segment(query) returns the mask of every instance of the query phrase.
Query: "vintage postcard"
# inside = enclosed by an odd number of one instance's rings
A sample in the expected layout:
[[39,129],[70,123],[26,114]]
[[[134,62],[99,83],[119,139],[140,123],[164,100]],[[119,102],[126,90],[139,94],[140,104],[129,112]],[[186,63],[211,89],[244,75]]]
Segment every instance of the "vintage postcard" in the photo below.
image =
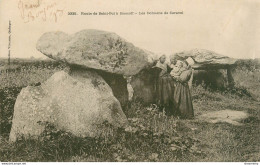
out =
[[0,161],[7,165],[17,162],[24,164],[28,162],[227,162],[240,162],[240,164],[258,164],[260,160],[260,143],[259,139],[260,119],[260,1],[255,0],[85,0],[0,0],[0,152]]

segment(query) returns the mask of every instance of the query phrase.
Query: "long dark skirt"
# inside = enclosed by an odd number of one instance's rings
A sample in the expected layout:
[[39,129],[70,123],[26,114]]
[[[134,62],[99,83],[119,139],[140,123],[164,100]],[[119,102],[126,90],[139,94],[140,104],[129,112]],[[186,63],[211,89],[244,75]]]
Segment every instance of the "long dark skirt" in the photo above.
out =
[[157,89],[157,104],[159,105],[160,109],[164,109],[167,115],[173,115],[174,113],[174,100],[173,102],[174,91],[175,85],[174,87],[174,82],[173,78],[169,75],[165,75],[158,78]]
[[176,85],[174,93],[174,101],[175,107],[179,116],[184,119],[190,119],[194,118],[194,112],[191,95],[188,84],[186,83],[176,82]]

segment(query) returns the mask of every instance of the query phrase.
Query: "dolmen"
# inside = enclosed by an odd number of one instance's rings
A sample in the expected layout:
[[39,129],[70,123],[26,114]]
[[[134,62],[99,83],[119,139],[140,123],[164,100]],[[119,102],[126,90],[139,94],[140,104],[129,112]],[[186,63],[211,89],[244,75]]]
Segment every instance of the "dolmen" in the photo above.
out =
[[[232,75],[232,70],[237,60],[208,50],[200,49],[193,49],[186,51],[178,52],[174,54],[170,55],[170,60],[174,58],[176,60],[191,60],[193,71],[193,83],[200,84],[205,84],[210,86],[214,88],[222,88],[229,87],[234,85],[234,81]],[[156,75],[152,67],[157,63],[154,59],[154,63],[143,69],[137,74],[132,77],[131,84],[133,88],[134,92],[133,99],[140,99],[143,103],[147,105],[156,103],[156,93],[154,85],[156,80]]]
[[[158,62],[154,59],[155,54],[146,50],[137,47],[114,33],[110,32],[91,29],[86,29],[71,35],[58,31],[45,33],[39,39],[36,45],[36,49],[48,57],[54,60],[66,63],[70,69],[68,72],[63,71],[57,72],[39,86],[28,86],[22,89],[18,96],[15,104],[11,130],[9,138],[10,141],[16,141],[19,136],[34,138],[40,137],[47,125],[41,123],[47,123],[53,125],[56,129],[67,131],[76,136],[83,137],[94,137],[99,136],[100,132],[99,128],[102,123],[107,122],[114,127],[127,127],[128,121],[124,112],[129,101],[129,94],[133,100],[140,100],[146,105],[156,103],[155,83],[157,76],[153,66]],[[210,80],[209,83],[215,83],[215,86],[226,84],[232,84],[232,77],[231,70],[236,60],[216,53],[211,51],[199,49],[193,49],[193,50],[176,53],[169,57],[181,60],[193,60],[194,78],[195,81],[205,81]]]
[[71,35],[58,31],[45,33],[39,39],[36,45],[37,50],[53,60],[61,61],[67,64],[70,68],[70,72],[61,71],[54,74],[39,86],[28,86],[22,89],[18,96],[15,104],[11,130],[9,138],[10,141],[16,141],[19,136],[36,138],[42,134],[45,128],[44,122],[50,124],[61,130],[67,131],[76,136],[83,137],[94,137],[99,135],[98,127],[103,123],[107,122],[115,127],[125,127],[129,124],[127,118],[123,111],[122,107],[126,106],[128,101],[127,78],[135,75],[151,64],[153,60],[150,57],[151,52],[139,48],[114,33],[91,29],[81,31]]

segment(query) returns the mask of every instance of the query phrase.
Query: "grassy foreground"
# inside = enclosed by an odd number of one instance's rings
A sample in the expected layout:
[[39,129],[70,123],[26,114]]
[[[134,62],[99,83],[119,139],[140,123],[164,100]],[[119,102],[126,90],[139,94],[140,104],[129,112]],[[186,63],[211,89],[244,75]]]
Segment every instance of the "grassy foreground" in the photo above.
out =
[[[125,112],[128,118],[130,125],[127,129],[115,129],[105,122],[102,127],[107,127],[100,138],[82,138],[76,137],[69,133],[60,130],[56,130],[52,125],[46,123],[46,130],[37,140],[27,139],[20,139],[14,143],[9,143],[8,138],[11,126],[13,108],[16,98],[22,87],[44,81],[54,73],[59,70],[66,69],[63,65],[53,67],[28,67],[18,72],[5,73],[1,75],[0,86],[0,161],[260,161],[260,140],[259,136],[260,116],[259,109],[260,103],[251,97],[242,93],[239,89],[235,89],[223,91],[213,91],[205,89],[200,86],[194,87],[192,91],[194,108],[196,116],[194,120],[181,120],[171,117],[166,116],[157,109],[156,105],[145,107],[140,102],[131,102]],[[220,123],[214,124],[203,121],[198,118],[201,114],[226,109],[244,111],[248,113],[249,117],[241,122],[244,124],[238,126],[226,123]]]

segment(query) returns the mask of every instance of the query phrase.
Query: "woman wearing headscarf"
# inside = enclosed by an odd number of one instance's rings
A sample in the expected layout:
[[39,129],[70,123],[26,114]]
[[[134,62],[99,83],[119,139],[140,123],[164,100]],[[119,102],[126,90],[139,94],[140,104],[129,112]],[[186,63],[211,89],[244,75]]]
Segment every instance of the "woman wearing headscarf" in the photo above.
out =
[[174,95],[174,83],[173,79],[170,75],[169,73],[171,69],[167,64],[166,61],[166,56],[164,55],[162,55],[159,59],[155,67],[158,68],[160,68],[156,85],[156,89],[157,103],[162,111],[163,108],[168,116],[174,114],[173,109],[174,111],[173,93]]
[[178,115],[183,119],[190,119],[194,118],[194,112],[191,95],[188,83],[191,78],[192,74],[192,69],[190,65],[189,65],[187,61],[183,61],[183,67],[182,71],[178,77],[175,77],[176,82],[174,83],[176,84],[174,94],[174,103],[176,107]]

